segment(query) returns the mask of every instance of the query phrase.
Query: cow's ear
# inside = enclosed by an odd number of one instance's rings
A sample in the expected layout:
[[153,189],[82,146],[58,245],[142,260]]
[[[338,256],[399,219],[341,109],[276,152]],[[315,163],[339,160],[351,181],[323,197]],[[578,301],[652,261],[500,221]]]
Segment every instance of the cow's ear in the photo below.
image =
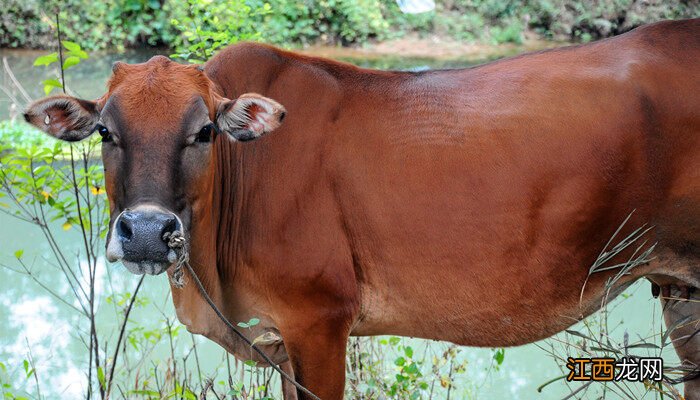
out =
[[280,104],[273,100],[254,93],[242,94],[238,99],[230,100],[225,99],[219,103],[216,118],[216,122],[220,130],[224,131],[236,140],[243,141],[247,141],[255,139],[279,127],[286,114],[285,108]]
[[65,141],[79,141],[93,133],[99,118],[99,113],[95,102],[79,99],[64,95],[59,95],[42,99],[33,103],[25,110],[24,117],[26,121],[52,136]]

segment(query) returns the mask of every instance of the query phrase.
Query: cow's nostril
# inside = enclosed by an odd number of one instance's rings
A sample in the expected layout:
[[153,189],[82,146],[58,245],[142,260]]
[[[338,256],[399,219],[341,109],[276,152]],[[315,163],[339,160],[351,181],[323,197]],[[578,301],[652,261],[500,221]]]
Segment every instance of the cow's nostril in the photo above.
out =
[[[174,232],[177,228],[177,221],[174,215],[171,215],[165,222],[162,229],[160,237],[164,238],[166,233],[170,234]],[[166,242],[168,241],[164,239]]]
[[133,233],[130,222],[126,219],[124,218],[120,218],[117,225],[117,232],[119,237],[124,240],[129,240],[133,237]]
[[119,241],[123,252],[123,260],[134,262],[140,262],[144,261],[166,263],[170,261],[170,249],[164,237],[181,228],[179,221],[175,214],[146,209],[142,210],[123,211],[115,224],[115,234]]

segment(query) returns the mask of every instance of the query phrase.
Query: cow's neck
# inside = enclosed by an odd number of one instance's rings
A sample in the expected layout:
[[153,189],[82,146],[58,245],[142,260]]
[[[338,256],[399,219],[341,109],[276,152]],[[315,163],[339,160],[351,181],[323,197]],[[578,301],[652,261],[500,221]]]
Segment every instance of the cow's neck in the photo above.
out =
[[[220,135],[215,141],[210,180],[210,194],[194,214],[191,234],[190,253],[191,265],[214,301],[233,323],[243,320],[249,311],[240,299],[246,295],[240,292],[246,285],[240,275],[241,269],[247,246],[243,223],[246,219],[246,192],[256,177],[254,168],[245,168],[245,146],[238,146],[226,137]],[[234,353],[242,342],[235,339],[206,303],[194,284],[187,284],[183,289],[173,289],[173,299],[179,319],[193,332],[203,334]],[[265,86],[270,84],[269,75],[261,73],[256,80],[249,77],[245,83],[251,87],[228,87],[232,84],[243,84],[238,80],[230,82],[224,81],[228,85],[222,85],[219,95],[229,98],[235,98],[242,93],[250,92],[263,93]],[[234,66],[229,66],[228,72],[235,75]],[[218,86],[223,82],[216,82]]]
[[[224,282],[234,282],[239,249],[239,204],[234,200],[241,189],[235,175],[239,169],[234,166],[236,162],[235,148],[225,137],[217,138],[210,176],[210,193],[200,199],[200,203],[194,206],[192,226],[190,234],[190,264],[210,296],[222,311],[235,322],[236,318],[227,308],[228,303],[224,298]],[[180,289],[172,287],[173,299],[179,320],[192,332],[205,335],[227,347],[229,335],[227,331],[201,295],[197,287],[186,273],[186,285]]]

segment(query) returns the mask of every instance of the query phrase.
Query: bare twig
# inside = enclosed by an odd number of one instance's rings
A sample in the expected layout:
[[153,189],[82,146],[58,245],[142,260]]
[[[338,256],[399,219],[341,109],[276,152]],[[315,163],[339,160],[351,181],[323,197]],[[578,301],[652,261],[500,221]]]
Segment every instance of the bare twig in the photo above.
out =
[[[16,78],[9,65],[7,59],[7,57],[3,57],[3,63],[4,69],[10,79],[14,85],[24,98],[27,104],[32,102],[31,98],[23,87]],[[23,105],[16,102],[19,107]]]
[[115,372],[116,365],[119,357],[119,352],[129,318],[133,305],[137,299],[138,293],[146,275],[142,275],[138,282],[130,301],[124,313],[124,318],[120,327],[120,331],[112,359],[112,363],[105,392],[105,397],[109,397]]
[[64,72],[63,63],[63,57],[62,44],[60,24],[59,15],[57,11],[55,15],[57,34],[58,43],[59,63],[60,74],[61,80],[62,88],[64,95],[66,92],[66,88]]
[[32,370],[32,374],[34,378],[37,392],[37,398],[41,400],[41,393],[40,386],[38,378],[38,374],[34,360],[29,343],[27,338],[25,336],[25,342],[27,347],[28,355],[28,361],[30,365]]

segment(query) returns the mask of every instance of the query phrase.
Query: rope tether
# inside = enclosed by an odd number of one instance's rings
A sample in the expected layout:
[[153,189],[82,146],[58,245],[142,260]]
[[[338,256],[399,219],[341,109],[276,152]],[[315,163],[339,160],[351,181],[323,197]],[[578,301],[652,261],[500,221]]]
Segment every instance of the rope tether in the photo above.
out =
[[275,370],[286,380],[292,384],[299,390],[306,394],[315,400],[321,400],[318,396],[302,385],[278,366],[261,350],[254,344],[229,321],[218,308],[208,294],[202,284],[195,272],[189,263],[189,255],[185,245],[187,241],[181,231],[175,231],[171,233],[167,232],[163,235],[163,240],[167,242],[168,246],[177,254],[177,261],[172,276],[172,283],[177,288],[182,288],[185,284],[183,266],[187,267],[189,272],[193,278],[200,292],[206,301],[222,322],[259,355]]

